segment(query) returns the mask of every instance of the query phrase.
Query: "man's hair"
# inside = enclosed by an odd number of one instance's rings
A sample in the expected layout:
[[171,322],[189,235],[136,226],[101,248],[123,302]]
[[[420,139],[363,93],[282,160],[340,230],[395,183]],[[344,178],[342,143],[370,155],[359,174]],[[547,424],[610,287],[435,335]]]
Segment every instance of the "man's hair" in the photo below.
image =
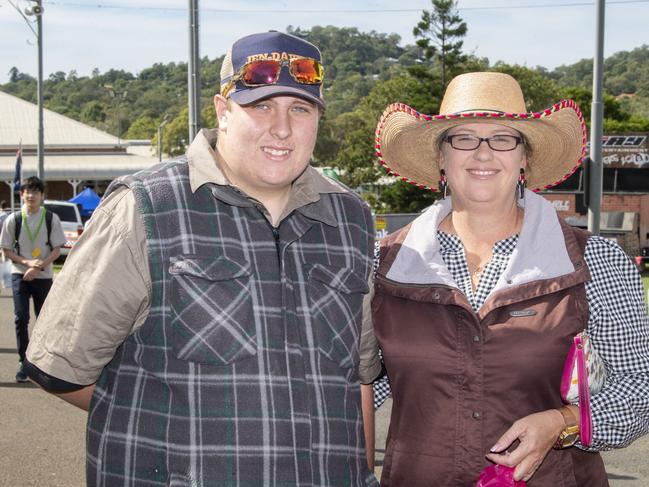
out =
[[44,193],[45,189],[44,183],[36,176],[33,176],[26,179],[21,186],[20,191],[22,192],[26,190],[37,191]]
[[0,203],[0,209],[5,209],[9,206],[5,200],[1,200]]

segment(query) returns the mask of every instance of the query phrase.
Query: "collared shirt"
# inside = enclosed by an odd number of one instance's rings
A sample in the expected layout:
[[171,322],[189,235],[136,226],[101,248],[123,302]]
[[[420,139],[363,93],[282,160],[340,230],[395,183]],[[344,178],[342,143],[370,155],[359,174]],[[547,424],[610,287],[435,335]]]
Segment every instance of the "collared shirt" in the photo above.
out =
[[[602,391],[591,398],[592,421],[594,434],[592,451],[596,451],[627,446],[635,439],[649,430],[649,415],[638,413],[649,410],[649,323],[644,300],[644,290],[635,265],[621,248],[613,241],[597,236],[591,236],[587,242],[584,258],[591,273],[591,280],[584,284],[590,313],[587,331],[607,365],[607,383]],[[437,231],[442,259],[457,286],[467,297],[476,313],[497,284],[500,277],[505,271],[519,240],[518,234],[494,243],[492,261],[486,266],[474,295],[471,286],[464,247],[458,237]],[[376,409],[390,396],[389,382],[387,376],[374,383],[374,399]],[[364,332],[365,341],[371,341],[371,317],[365,317]],[[361,345],[367,349],[372,345],[365,343]],[[374,365],[372,374],[380,370]],[[375,352],[374,364],[379,357]],[[374,258],[378,262],[378,251]]]
[[[151,282],[145,232],[132,192],[127,189],[120,189],[107,197],[96,210],[69,256],[63,269],[59,274],[37,321],[48,325],[35,328],[28,351],[28,360],[43,372],[73,384],[87,385],[95,382],[104,367],[113,356],[117,347],[143,324],[149,312],[151,301]],[[221,169],[221,157],[215,149],[217,130],[202,130],[187,152],[191,192],[208,183],[231,187],[230,183]],[[318,200],[320,193],[341,193],[347,191],[341,185],[319,175],[315,169],[309,166],[292,184],[288,202],[279,221],[296,209]],[[265,216],[270,221],[270,215],[265,211]]]

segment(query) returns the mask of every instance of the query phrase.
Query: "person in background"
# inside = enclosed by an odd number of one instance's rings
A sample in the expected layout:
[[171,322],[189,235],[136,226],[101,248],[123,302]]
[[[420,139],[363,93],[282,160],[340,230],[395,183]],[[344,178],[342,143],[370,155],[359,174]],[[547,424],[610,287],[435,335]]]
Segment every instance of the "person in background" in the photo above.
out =
[[60,256],[60,248],[66,241],[58,215],[49,212],[42,206],[45,192],[45,184],[36,176],[27,178],[21,186],[20,193],[22,204],[21,210],[8,215],[3,222],[0,243],[5,258],[12,261],[12,288],[14,307],[14,316],[19,364],[15,380],[20,383],[29,381],[24,367],[29,341],[30,299],[33,299],[34,313],[38,317],[53,282],[53,262]]
[[5,200],[1,200],[3,201],[0,201],[0,232],[1,230],[4,222],[7,217],[9,216],[10,212],[9,206]]
[[[371,302],[371,320],[366,320],[363,347],[375,349],[362,362],[363,402],[372,409],[372,381],[381,371],[380,346],[393,401],[381,486],[474,486],[481,470],[492,462],[514,468],[514,479],[526,479],[529,486],[608,486],[607,477],[599,451],[624,447],[649,430],[649,323],[643,298],[643,287],[633,262],[615,242],[567,225],[547,200],[525,188],[545,189],[564,180],[576,170],[586,151],[586,130],[577,104],[566,99],[541,112],[528,114],[520,85],[508,74],[482,72],[461,75],[450,81],[437,116],[422,115],[401,103],[389,106],[377,127],[377,151],[387,168],[413,183],[430,188],[438,186],[444,197],[408,226],[386,237],[379,246]],[[574,336],[586,329],[607,370],[604,388],[591,398],[592,446],[578,443],[580,427],[577,404],[563,405],[560,391],[562,371]]]
[[219,129],[200,131],[184,156],[113,183],[69,257],[38,322],[28,353],[29,377],[49,391],[89,412],[87,432],[87,484],[92,486],[125,485],[275,486],[302,485],[353,487],[378,485],[365,460],[358,368],[362,302],[371,269],[374,242],[371,211],[355,193],[318,173],[309,163],[315,145],[319,120],[325,105],[322,94],[324,70],[319,49],[300,38],[274,31],[243,37],[234,43],[223,61],[220,93],[214,97]]

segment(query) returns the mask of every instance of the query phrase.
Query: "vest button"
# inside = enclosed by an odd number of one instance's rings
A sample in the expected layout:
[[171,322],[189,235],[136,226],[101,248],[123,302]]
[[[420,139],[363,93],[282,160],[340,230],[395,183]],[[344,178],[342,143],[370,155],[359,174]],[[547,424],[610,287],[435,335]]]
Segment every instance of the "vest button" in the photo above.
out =
[[475,419],[477,420],[481,419],[481,413],[478,411],[474,411],[472,414],[473,419]]
[[478,342],[480,342],[480,336],[478,335],[473,335],[473,341],[477,343]]
[[440,298],[440,294],[437,292],[436,292],[433,294],[433,298],[435,301],[439,301]]

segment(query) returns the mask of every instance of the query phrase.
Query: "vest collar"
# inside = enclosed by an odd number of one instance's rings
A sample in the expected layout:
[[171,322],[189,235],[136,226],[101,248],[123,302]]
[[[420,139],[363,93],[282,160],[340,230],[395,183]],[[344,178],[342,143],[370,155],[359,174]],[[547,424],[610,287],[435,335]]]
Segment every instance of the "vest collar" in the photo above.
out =
[[[525,198],[525,211],[523,224],[516,248],[513,252],[507,267],[500,277],[492,292],[534,281],[562,276],[574,272],[575,267],[571,260],[567,250],[563,231],[556,211],[550,203],[542,197],[526,189]],[[451,199],[447,198],[436,203],[414,221],[386,277],[399,283],[430,284],[439,284],[458,288],[442,259],[436,232],[441,222],[451,211]]]

